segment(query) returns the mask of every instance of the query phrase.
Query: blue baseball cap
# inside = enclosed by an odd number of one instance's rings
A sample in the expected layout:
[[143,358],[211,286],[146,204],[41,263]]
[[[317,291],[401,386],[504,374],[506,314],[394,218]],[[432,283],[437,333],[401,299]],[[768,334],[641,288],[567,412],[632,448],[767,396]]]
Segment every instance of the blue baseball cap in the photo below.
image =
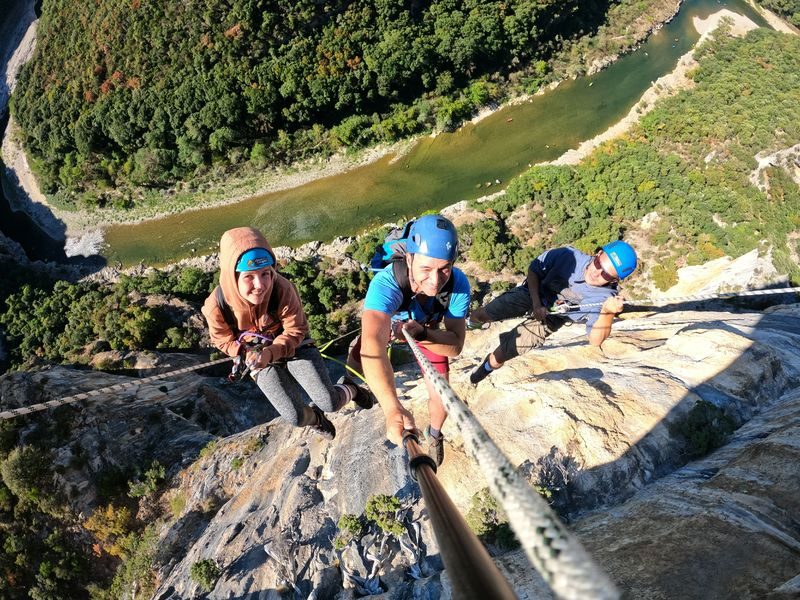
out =
[[274,265],[274,259],[271,253],[264,248],[253,248],[243,253],[239,258],[236,264],[235,271],[240,272],[253,271],[261,269],[265,267]]

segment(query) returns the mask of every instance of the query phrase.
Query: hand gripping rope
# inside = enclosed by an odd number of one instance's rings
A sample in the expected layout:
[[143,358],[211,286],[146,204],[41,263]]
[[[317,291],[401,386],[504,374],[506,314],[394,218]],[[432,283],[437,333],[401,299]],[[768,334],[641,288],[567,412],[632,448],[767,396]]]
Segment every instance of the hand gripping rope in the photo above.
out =
[[558,597],[566,600],[603,599],[619,599],[619,593],[612,582],[565,527],[543,499],[536,494],[492,441],[470,410],[456,395],[447,382],[433,367],[420,350],[415,340],[404,330],[404,334],[427,379],[432,383],[463,440],[465,447],[483,472],[492,493],[506,512],[511,527],[533,565]]
[[[742,297],[776,295],[780,294],[795,293],[800,293],[800,287],[790,287],[788,288],[765,289],[759,290],[748,290],[737,292],[701,295],[692,295],[664,298],[653,298],[624,300],[624,304],[662,306],[677,303],[716,299],[729,299]],[[603,303],[589,303],[585,304],[564,304],[553,306],[553,312],[562,314],[589,308],[601,307]]]

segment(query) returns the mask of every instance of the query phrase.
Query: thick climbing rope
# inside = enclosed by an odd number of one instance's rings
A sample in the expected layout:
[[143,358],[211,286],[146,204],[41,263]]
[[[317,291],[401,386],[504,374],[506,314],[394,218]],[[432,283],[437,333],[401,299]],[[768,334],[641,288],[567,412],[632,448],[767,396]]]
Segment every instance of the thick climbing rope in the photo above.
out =
[[[233,360],[230,356],[220,359],[139,379],[65,397],[23,407],[10,409],[0,412],[0,420],[6,420],[28,414],[50,409],[84,400],[88,400],[110,392],[119,392],[131,388],[169,377],[183,374],[224,363]],[[360,329],[355,329],[325,343],[320,349],[322,351],[326,350],[333,343],[360,331]],[[323,357],[343,365],[349,369],[345,364],[321,352]],[[354,370],[350,369],[355,374],[363,379],[363,375]]]
[[469,409],[456,395],[445,378],[436,371],[407,330],[402,330],[426,377],[439,395],[453,423],[460,433],[466,448],[484,474],[492,494],[498,501],[508,516],[509,523],[530,561],[558,597],[566,600],[601,599],[618,599],[619,593],[609,578],[568,531],[548,505],[516,471],[514,467],[494,443]]
[[119,392],[126,389],[169,377],[194,371],[230,361],[231,357],[224,358],[147,377],[128,382],[105,387],[46,402],[23,407],[10,409],[0,413],[0,420],[6,420],[23,415],[45,410],[88,399],[111,392]]
[[[728,299],[743,297],[775,295],[793,293],[800,293],[800,287],[791,287],[787,288],[778,288],[772,289],[750,290],[735,292],[699,295],[690,295],[664,298],[626,299],[622,300],[626,304],[649,306],[650,305],[658,307],[672,304],[701,301],[705,300]],[[569,304],[560,304],[553,307],[553,312],[560,313],[564,313],[585,310],[583,309],[601,307],[603,303]]]

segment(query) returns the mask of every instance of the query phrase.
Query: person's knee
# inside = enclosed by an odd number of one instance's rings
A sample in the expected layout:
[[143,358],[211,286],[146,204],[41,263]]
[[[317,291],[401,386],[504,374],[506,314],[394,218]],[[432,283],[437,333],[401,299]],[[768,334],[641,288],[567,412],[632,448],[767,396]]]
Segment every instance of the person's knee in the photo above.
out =
[[491,322],[492,320],[484,306],[473,311],[471,311],[469,317],[471,321],[482,323]]

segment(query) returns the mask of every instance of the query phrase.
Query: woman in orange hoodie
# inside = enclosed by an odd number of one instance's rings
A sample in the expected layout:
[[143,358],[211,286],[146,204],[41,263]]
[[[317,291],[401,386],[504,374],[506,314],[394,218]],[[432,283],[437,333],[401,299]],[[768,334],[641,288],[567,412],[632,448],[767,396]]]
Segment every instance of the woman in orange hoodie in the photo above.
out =
[[[243,356],[253,378],[283,419],[295,426],[308,426],[330,440],[335,436],[335,428],[323,413],[337,411],[352,399],[363,408],[370,408],[373,399],[366,390],[348,383],[332,384],[322,358],[309,335],[308,323],[296,288],[275,270],[275,256],[265,237],[255,228],[241,227],[226,231],[220,241],[220,284],[205,301],[202,312],[207,321],[212,344],[231,357]],[[239,335],[244,332],[256,333],[270,340],[259,350],[248,350],[246,345],[239,342]],[[302,401],[301,386],[314,403],[309,407]]]

